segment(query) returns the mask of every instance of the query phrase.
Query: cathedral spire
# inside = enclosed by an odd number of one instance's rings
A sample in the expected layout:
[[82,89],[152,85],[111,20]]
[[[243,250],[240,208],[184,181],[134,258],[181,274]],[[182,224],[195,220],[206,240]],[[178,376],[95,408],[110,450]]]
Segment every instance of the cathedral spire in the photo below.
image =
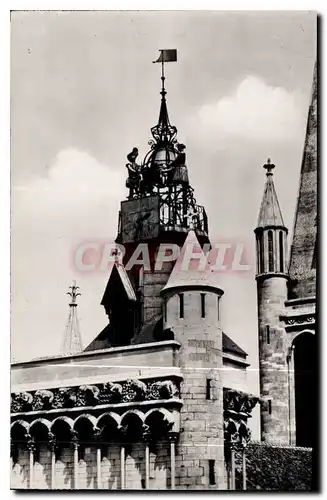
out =
[[268,157],[267,163],[263,167],[266,171],[267,180],[265,186],[264,193],[260,209],[257,228],[263,228],[271,226],[276,227],[285,227],[279,203],[274,184],[273,179],[273,170],[276,166],[270,162],[272,161]]
[[69,287],[69,291],[67,293],[71,299],[69,305],[69,314],[61,347],[61,355],[70,355],[79,353],[83,350],[81,337],[76,309],[77,307],[77,297],[81,295],[78,291],[80,287],[76,286],[76,281],[73,281],[73,285]]

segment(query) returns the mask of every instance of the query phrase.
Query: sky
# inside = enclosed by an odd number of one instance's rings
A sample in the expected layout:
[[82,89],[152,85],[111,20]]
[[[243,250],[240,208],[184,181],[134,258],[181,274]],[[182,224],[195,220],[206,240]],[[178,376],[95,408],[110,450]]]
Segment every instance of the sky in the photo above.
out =
[[160,65],[151,64],[158,57],[160,48],[177,48],[178,62],[166,64],[166,87],[170,120],[178,129],[178,139],[185,144],[189,177],[198,203],[206,207],[211,241],[243,241],[252,267],[249,271],[220,273],[220,284],[225,292],[221,305],[222,329],[250,355],[249,385],[253,392],[258,392],[257,325],[254,233],[265,182],[264,164],[269,156],[275,165],[274,180],[286,226],[292,231],[316,49],[316,15],[308,12],[194,12],[189,11],[167,12],[16,12],[11,15],[11,260],[11,354],[14,361],[58,354],[68,316],[68,287],[75,278],[80,289],[78,313],[83,344],[87,345],[108,322],[100,303],[108,276],[105,271],[82,273],[76,271],[72,263],[73,250],[83,242],[102,240],[110,242],[116,238],[119,205],[126,198],[125,177],[126,154],[138,145],[141,158],[147,152],[150,129],[157,122],[160,100]]

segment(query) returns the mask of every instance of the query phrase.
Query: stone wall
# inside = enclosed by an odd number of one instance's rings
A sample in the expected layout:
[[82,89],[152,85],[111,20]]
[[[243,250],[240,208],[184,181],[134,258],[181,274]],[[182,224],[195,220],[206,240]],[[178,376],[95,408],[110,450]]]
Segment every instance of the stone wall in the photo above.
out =
[[259,353],[260,375],[260,394],[262,398],[261,407],[261,437],[263,441],[271,441],[289,443],[289,406],[287,348],[288,344],[285,330],[280,318],[284,309],[284,304],[286,297],[286,280],[282,277],[269,277],[258,280],[258,306],[259,328]]

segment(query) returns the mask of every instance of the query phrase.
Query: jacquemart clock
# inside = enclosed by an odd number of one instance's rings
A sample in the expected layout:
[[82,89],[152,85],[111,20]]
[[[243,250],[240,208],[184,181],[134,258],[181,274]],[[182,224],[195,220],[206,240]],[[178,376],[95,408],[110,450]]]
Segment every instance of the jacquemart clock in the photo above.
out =
[[158,237],[159,232],[159,196],[150,196],[121,202],[121,216],[122,238],[122,242],[123,244],[135,241],[143,241]]

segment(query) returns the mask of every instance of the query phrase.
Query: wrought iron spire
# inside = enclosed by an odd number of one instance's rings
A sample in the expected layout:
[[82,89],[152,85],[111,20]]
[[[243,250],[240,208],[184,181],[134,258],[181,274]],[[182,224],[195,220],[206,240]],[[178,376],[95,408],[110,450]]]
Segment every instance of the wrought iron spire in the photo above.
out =
[[61,351],[60,351],[62,355],[70,355],[79,353],[83,350],[81,337],[76,309],[77,305],[76,298],[81,295],[78,291],[80,287],[76,286],[76,281],[73,281],[73,285],[69,287],[69,291],[67,293],[71,299],[69,305],[69,314],[61,347]]
[[176,127],[170,124],[167,106],[166,97],[165,81],[164,68],[164,62],[168,62],[176,59],[165,58],[164,52],[173,52],[171,51],[163,51],[158,61],[153,62],[161,62],[161,79],[162,85],[160,95],[161,93],[161,102],[158,123],[157,125],[151,128],[152,135],[157,143],[163,144],[172,143],[178,133]]

